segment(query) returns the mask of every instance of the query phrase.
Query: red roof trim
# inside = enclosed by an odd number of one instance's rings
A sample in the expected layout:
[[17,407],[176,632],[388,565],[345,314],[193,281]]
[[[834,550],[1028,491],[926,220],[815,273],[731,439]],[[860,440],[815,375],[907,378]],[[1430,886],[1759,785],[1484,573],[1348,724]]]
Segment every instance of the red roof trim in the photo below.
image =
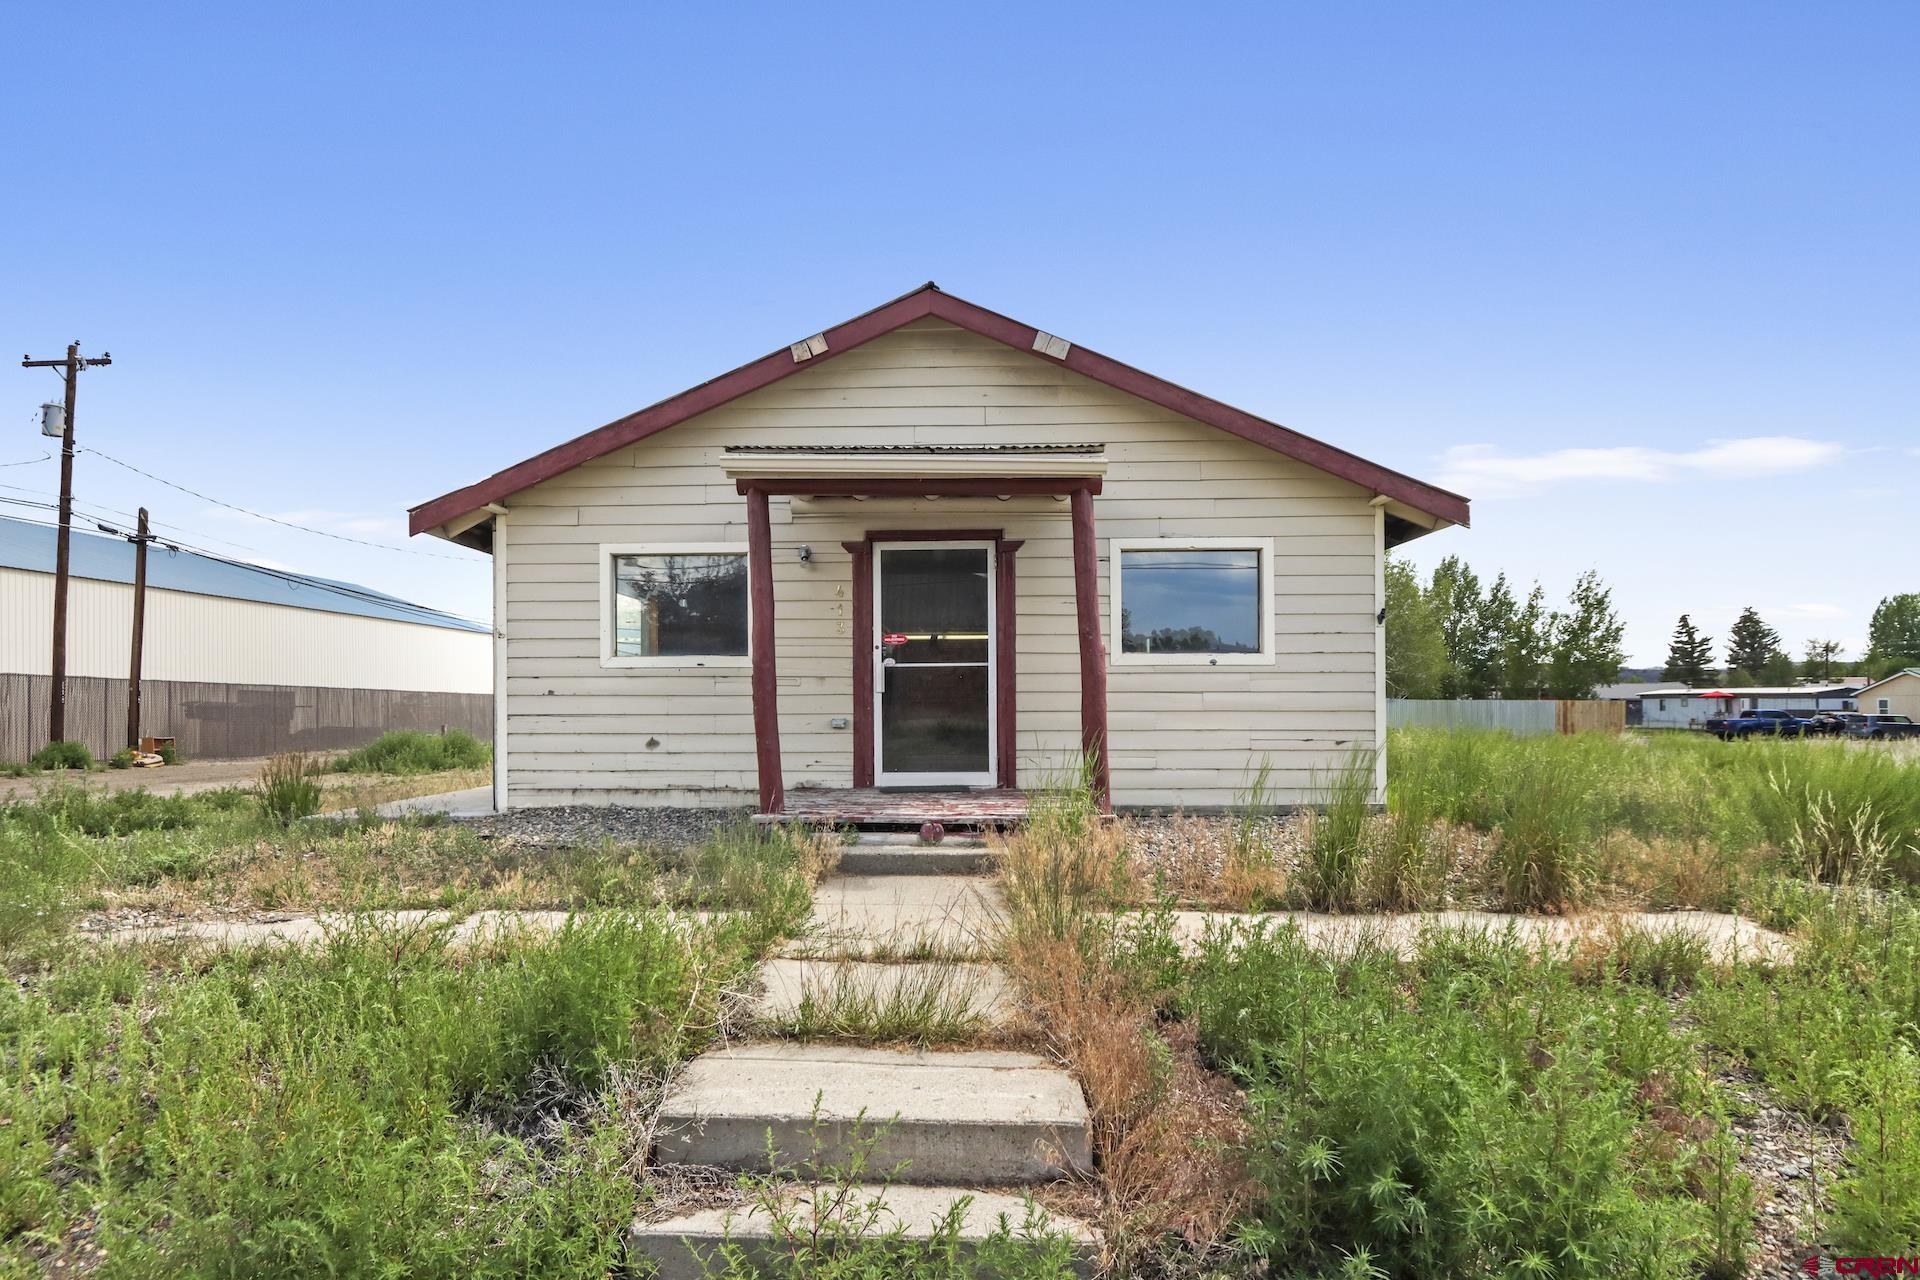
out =
[[[1047,360],[1031,350],[1037,329],[943,292],[931,283],[824,332],[828,350],[808,361],[795,362],[787,347],[553,448],[477,482],[410,510],[410,534],[420,533],[771,384],[929,315]],[[1260,418],[1075,344],[1061,363],[1075,372],[1301,461],[1442,520],[1462,525],[1470,523],[1468,499],[1363,459],[1334,446]]]

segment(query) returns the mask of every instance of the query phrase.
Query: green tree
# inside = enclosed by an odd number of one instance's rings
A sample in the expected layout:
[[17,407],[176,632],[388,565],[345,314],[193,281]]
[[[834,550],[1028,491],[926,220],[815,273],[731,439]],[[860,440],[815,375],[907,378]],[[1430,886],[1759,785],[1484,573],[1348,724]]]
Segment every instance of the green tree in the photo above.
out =
[[1902,593],[1882,599],[1875,609],[1870,622],[1867,657],[1876,661],[1893,660],[1897,667],[1920,661],[1920,593]]
[[1691,621],[1689,615],[1682,614],[1670,641],[1669,652],[1662,674],[1662,680],[1683,682],[1691,687],[1706,685],[1712,678],[1712,638],[1701,634]]
[[1781,636],[1776,630],[1765,623],[1753,607],[1748,606],[1742,612],[1729,633],[1727,654],[1730,682],[1736,672],[1754,680],[1781,649]]
[[1513,613],[1500,644],[1498,669],[1499,689],[1502,697],[1510,699],[1529,699],[1541,697],[1544,689],[1546,664],[1550,639],[1551,620],[1546,609],[1544,591],[1536,581],[1524,603]]
[[1490,691],[1476,682],[1486,671],[1486,642],[1481,630],[1482,594],[1478,577],[1458,556],[1448,556],[1435,568],[1429,591],[1431,605],[1440,622],[1450,668],[1443,679],[1441,696],[1448,698],[1484,697]]
[[1389,696],[1400,698],[1438,698],[1449,669],[1448,654],[1439,616],[1412,567],[1389,556],[1385,564],[1385,625],[1386,679]]
[[1762,665],[1757,673],[1759,685],[1775,687],[1793,686],[1797,681],[1799,669],[1792,657],[1784,649],[1777,649]]
[[1625,658],[1623,642],[1625,628],[1611,602],[1611,591],[1591,569],[1580,576],[1569,596],[1567,612],[1554,614],[1547,678],[1548,693],[1555,698],[1588,699],[1598,685],[1616,680]]
[[1810,639],[1806,642],[1801,673],[1807,679],[1831,680],[1833,676],[1835,667],[1839,660],[1842,649],[1840,642],[1833,640]]
[[1479,602],[1475,620],[1476,642],[1466,655],[1471,663],[1464,672],[1463,684],[1471,691],[1470,696],[1484,698],[1502,692],[1505,649],[1517,620],[1518,606],[1505,574],[1501,572]]

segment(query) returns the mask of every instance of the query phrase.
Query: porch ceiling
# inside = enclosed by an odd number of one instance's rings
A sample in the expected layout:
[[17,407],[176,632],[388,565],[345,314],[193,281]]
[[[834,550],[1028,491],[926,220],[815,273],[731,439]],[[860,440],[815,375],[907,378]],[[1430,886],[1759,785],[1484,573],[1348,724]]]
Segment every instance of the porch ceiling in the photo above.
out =
[[[1013,444],[976,446],[900,446],[875,448],[767,446],[730,446],[723,451],[723,472],[744,490],[750,485],[772,492],[809,491],[777,487],[790,482],[832,482],[852,493],[872,492],[867,482],[880,481],[938,484],[951,481],[1050,482],[1037,488],[1026,485],[1001,492],[1065,492],[1103,477],[1108,467],[1103,444],[1034,446]],[[941,492],[937,486],[924,492]]]

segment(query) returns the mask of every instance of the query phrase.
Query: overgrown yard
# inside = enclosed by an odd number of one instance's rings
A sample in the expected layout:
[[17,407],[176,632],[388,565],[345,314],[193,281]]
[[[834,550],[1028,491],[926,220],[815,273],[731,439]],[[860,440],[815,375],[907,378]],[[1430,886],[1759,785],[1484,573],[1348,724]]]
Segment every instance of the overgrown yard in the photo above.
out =
[[[11,975],[0,997],[0,1276],[94,1273],[130,1276],[411,1275],[604,1276],[621,1264],[621,1229],[650,1190],[644,1174],[654,1104],[663,1075],[714,1037],[757,959],[805,918],[823,844],[729,827],[697,849],[672,854],[634,848],[538,854],[537,868],[459,828],[434,823],[277,822],[247,793],[102,797],[67,788],[0,812],[0,877],[7,886],[0,946]],[[81,912],[144,903],[181,911],[277,903],[291,909],[394,905],[416,900],[595,906],[554,932],[505,930],[456,947],[448,927],[404,927],[376,914],[335,932],[320,948],[99,944],[65,927]],[[726,906],[706,923],[670,907]]]
[[[1051,1052],[1078,1076],[1092,1114],[1094,1172],[1041,1195],[1100,1227],[1112,1276],[1677,1277],[1797,1273],[1809,1255],[1920,1253],[1920,762],[1850,745],[1398,734],[1388,813],[1371,814],[1351,776],[1330,777],[1321,814],[1250,813],[1238,819],[1099,822],[1084,790],[1043,794],[1028,829],[999,848],[1006,912],[997,947],[1025,1016],[992,1034]],[[64,792],[0,810],[0,948],[13,978],[0,995],[0,1275],[605,1275],[620,1265],[620,1228],[663,1186],[645,1164],[661,1077],[727,1028],[755,963],[801,924],[832,842],[725,826],[692,845],[591,840],[571,848],[515,842],[490,828],[423,821],[283,821],[246,791],[160,800]],[[1507,936],[1429,930],[1410,951],[1364,941],[1329,954],[1284,923],[1241,918],[1183,942],[1171,911],[1180,904],[1331,909],[1488,904],[1535,910],[1694,905],[1744,911],[1796,939],[1791,963],[1717,956],[1694,940],[1606,928],[1542,954]],[[447,931],[366,920],[313,949],[100,944],[72,926],[148,915],[440,905],[593,908],[557,932],[504,933],[456,947]],[[816,1007],[789,1032],[844,1038],[961,1040],[980,1019],[937,1023],[951,964],[908,990],[891,1022],[866,1006]],[[796,1249],[794,1276],[967,1275],[971,1264],[933,1249],[905,1263],[831,1234]],[[1059,1249],[1005,1240],[997,1275],[1064,1275]],[[683,907],[727,908],[702,923]]]
[[[1098,1134],[1097,1214],[1122,1272],[1383,1276],[1724,1276],[1797,1272],[1807,1256],[1920,1253],[1920,901],[1912,888],[1920,846],[1920,771],[1913,758],[1836,744],[1712,744],[1665,740],[1396,734],[1389,813],[1371,817],[1347,778],[1332,778],[1319,815],[1099,824],[1069,795],[1005,846],[1010,965],[1036,1015],[1033,1026],[1084,1079]],[[1238,907],[1424,907],[1472,901],[1543,910],[1682,904],[1744,909],[1797,939],[1791,964],[1716,959],[1698,942],[1613,929],[1541,955],[1508,936],[1430,931],[1410,957],[1378,944],[1331,956],[1282,923],[1222,923],[1184,952],[1165,908],[1181,901]]]

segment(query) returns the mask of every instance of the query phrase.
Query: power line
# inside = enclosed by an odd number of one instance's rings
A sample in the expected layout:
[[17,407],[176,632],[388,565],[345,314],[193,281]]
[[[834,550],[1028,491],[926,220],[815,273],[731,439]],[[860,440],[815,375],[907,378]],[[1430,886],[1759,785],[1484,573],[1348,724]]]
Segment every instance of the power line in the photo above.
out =
[[161,477],[93,448],[82,448],[81,452],[90,453],[134,473],[199,499],[253,518],[334,540],[395,553],[457,561],[470,564],[474,562],[470,558],[389,545],[317,529],[236,505]]
[[[152,524],[156,527],[257,555],[268,554],[258,548],[167,521],[152,520]],[[83,504],[76,500],[72,509],[94,519],[123,517],[131,522],[138,519],[134,512],[101,505]],[[56,496],[47,491],[0,483],[0,489],[52,498]]]
[[50,453],[43,453],[40,457],[9,463],[0,463],[0,468],[31,465],[45,461],[50,461],[54,455]]
[[[350,584],[331,582],[292,572],[236,560],[193,544],[171,539],[158,539],[163,547],[172,552],[183,552],[279,580],[298,590],[312,589],[396,611],[418,615],[424,618],[453,619],[484,628],[486,624],[460,614],[406,601],[385,594],[361,589]],[[55,511],[54,505],[0,497],[0,502]],[[43,527],[56,527],[48,522],[21,517],[8,517]],[[125,536],[115,529],[114,536]]]

